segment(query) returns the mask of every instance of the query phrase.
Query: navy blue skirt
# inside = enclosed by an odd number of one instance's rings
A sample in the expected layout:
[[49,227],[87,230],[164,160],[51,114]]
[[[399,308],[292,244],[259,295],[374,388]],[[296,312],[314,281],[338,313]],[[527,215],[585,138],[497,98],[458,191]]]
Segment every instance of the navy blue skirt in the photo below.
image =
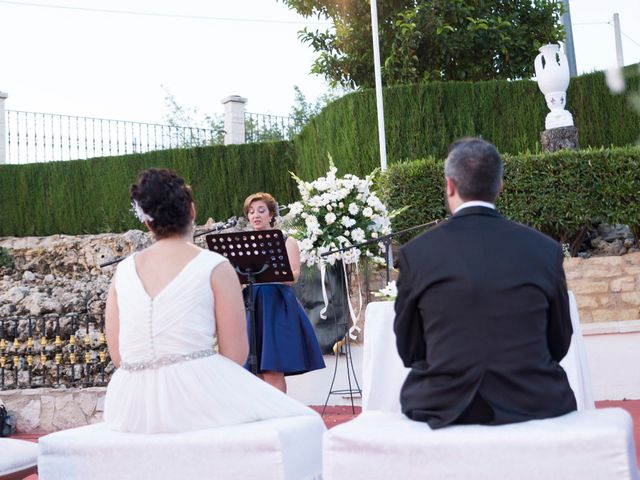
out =
[[[258,367],[258,372],[272,371],[282,372],[286,375],[293,375],[324,368],[325,364],[312,325],[290,286],[279,284],[261,284],[253,286],[253,294],[255,309],[256,336]],[[251,333],[250,318],[247,311],[247,327],[251,339]],[[244,367],[250,369],[248,362]]]

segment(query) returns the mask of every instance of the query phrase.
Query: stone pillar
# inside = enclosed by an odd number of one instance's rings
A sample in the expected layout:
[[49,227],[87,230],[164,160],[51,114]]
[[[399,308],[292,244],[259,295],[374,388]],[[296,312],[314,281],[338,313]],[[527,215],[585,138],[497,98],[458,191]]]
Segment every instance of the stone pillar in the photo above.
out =
[[0,91],[0,164],[7,164],[7,130],[5,108],[5,101],[8,96],[8,94]]
[[542,152],[553,152],[565,149],[579,149],[578,134],[578,129],[574,126],[565,126],[567,127],[550,128],[540,133],[541,148]]
[[245,126],[244,119],[246,99],[238,95],[231,95],[220,101],[224,106],[224,131],[225,129],[224,142],[225,145],[234,144],[245,144]]

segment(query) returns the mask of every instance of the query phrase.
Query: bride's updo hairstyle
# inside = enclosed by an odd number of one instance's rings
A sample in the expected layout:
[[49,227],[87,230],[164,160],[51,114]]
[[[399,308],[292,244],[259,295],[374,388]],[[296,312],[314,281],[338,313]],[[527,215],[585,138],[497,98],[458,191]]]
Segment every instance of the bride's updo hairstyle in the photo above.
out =
[[191,225],[190,206],[193,201],[193,196],[190,186],[186,185],[184,179],[171,170],[151,168],[140,173],[136,182],[130,188],[130,194],[133,204],[138,206],[151,228],[157,239],[185,234]]

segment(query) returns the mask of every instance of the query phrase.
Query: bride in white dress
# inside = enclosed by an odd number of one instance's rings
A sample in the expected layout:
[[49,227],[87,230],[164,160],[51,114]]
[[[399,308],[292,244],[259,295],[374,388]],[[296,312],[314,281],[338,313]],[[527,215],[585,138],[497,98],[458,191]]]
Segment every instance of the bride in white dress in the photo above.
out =
[[144,433],[191,431],[276,417],[317,414],[249,373],[242,366],[249,352],[241,288],[234,269],[223,256],[199,248],[192,243],[195,208],[191,191],[182,178],[167,170],[150,169],[141,173],[136,184],[131,186],[131,196],[136,214],[154,234],[156,241],[152,246],[125,259],[118,267],[107,299],[106,316],[107,341],[111,358],[117,368],[108,386],[104,417],[109,428],[121,431]]

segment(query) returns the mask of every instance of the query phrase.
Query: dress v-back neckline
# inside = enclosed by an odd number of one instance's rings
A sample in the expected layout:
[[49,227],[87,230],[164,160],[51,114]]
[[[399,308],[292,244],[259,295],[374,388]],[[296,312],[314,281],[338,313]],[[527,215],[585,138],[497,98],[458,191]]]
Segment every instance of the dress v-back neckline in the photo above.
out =
[[185,271],[187,271],[191,264],[193,264],[197,258],[204,253],[204,250],[197,254],[182,267],[179,272],[156,293],[156,295],[152,296],[148,293],[148,291],[143,282],[141,277],[138,272],[137,265],[135,261],[135,253],[132,259],[133,269],[134,275],[138,282],[141,288],[144,293],[152,302],[156,300],[177,281],[177,279],[183,275]]

